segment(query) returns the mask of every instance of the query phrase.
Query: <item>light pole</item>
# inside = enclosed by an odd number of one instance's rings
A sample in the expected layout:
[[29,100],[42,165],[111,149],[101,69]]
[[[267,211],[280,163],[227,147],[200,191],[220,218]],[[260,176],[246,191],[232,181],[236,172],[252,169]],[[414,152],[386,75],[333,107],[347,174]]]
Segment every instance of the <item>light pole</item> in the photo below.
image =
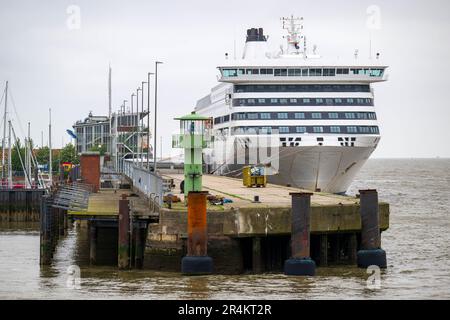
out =
[[[131,95],[131,120],[132,134],[134,133],[133,118],[133,100],[134,96],[136,96],[135,92],[134,94],[133,92]],[[134,150],[133,148],[133,152],[132,157],[134,163]]]
[[142,91],[142,88],[138,87],[136,93],[136,115],[137,113],[136,126],[137,129],[136,134],[136,149],[139,155],[139,101],[138,96],[139,98],[139,91]]
[[159,61],[156,61],[155,64],[155,104],[154,109],[155,107],[154,114],[154,144],[153,148],[154,166],[154,172],[156,175],[157,164],[156,155],[157,145],[156,147],[157,141],[157,93],[158,87],[157,83],[158,79],[158,65],[163,63]]
[[[121,121],[123,126],[124,121],[123,120],[125,114],[126,108],[126,102],[127,102],[129,101],[125,100],[123,102],[123,112],[122,121]],[[121,146],[121,157],[120,162],[121,172],[123,169],[123,158],[122,160],[123,154],[122,156],[123,150],[123,146]]]
[[126,102],[128,102],[128,100],[123,100],[123,115],[125,115],[126,109]]
[[148,73],[148,82],[147,80],[148,86],[148,97],[147,116],[147,159],[147,170],[150,170],[149,164],[150,148],[150,129],[149,131],[150,123],[150,76],[154,74],[155,73],[149,72]]
[[[143,165],[143,142],[143,132],[144,120],[139,117],[141,124],[141,128],[139,132],[140,134],[139,136],[141,141],[140,142],[140,166],[142,169]],[[144,84],[148,84],[146,83],[148,82],[142,81],[142,86],[141,105],[141,112],[143,116],[144,110]]]

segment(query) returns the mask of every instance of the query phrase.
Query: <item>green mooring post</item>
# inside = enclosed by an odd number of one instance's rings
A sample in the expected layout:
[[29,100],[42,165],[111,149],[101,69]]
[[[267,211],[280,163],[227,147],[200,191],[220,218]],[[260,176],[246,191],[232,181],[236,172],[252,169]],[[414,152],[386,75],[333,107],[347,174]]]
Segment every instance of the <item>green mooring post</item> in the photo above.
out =
[[212,123],[212,118],[198,115],[194,111],[191,114],[175,119],[180,121],[180,133],[172,137],[172,148],[183,148],[185,157],[184,162],[184,189],[185,201],[188,197],[188,193],[192,191],[197,192],[202,191],[202,150],[209,147],[210,137],[210,130]]

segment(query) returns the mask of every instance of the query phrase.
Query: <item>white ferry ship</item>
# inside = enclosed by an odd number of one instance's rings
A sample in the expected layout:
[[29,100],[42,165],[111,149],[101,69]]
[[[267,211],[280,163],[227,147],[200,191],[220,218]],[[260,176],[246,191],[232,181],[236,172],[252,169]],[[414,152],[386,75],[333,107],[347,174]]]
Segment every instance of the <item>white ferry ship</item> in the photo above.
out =
[[[242,59],[226,58],[218,68],[220,72],[219,84],[212,89],[210,94],[198,101],[195,109],[196,113],[213,117],[212,134],[215,140],[213,146],[205,155],[208,172],[223,175],[240,176],[243,164],[263,164],[270,167],[272,161],[250,160],[248,143],[249,137],[260,134],[276,134],[278,153],[270,157],[277,157],[277,165],[267,180],[272,183],[332,193],[345,193],[357,173],[375,149],[381,139],[374,104],[374,91],[371,84],[387,80],[385,73],[387,66],[380,63],[380,55],[376,54],[373,59],[359,57],[357,50],[346,59],[326,60],[316,53],[316,47],[310,52],[307,47],[301,18],[282,18],[283,27],[287,32],[287,46],[281,46],[279,52],[274,53],[268,52],[267,39],[262,28],[248,29]],[[220,141],[232,141],[225,152]],[[238,158],[244,158],[246,163],[239,163]]]

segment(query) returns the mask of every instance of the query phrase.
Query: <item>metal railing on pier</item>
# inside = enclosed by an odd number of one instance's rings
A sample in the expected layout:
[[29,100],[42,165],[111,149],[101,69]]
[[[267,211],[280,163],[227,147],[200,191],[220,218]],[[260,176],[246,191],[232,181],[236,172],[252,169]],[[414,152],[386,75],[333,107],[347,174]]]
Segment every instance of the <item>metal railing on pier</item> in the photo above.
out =
[[148,171],[146,167],[140,167],[130,161],[124,160],[120,168],[123,168],[123,174],[129,178],[132,182],[134,187],[148,198],[153,205],[162,206],[163,202],[164,186],[162,177],[152,172]]

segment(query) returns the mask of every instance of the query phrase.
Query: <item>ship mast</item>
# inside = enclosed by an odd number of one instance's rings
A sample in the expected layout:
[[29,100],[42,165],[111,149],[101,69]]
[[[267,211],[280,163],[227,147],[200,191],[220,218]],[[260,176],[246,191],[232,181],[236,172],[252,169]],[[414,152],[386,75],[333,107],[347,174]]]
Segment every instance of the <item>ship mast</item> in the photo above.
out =
[[286,17],[281,18],[282,23],[284,28],[288,33],[287,38],[287,54],[290,55],[294,54],[299,55],[305,53],[304,45],[301,51],[300,48],[300,43],[304,37],[301,33],[303,29],[303,17],[295,18],[292,14],[290,17]]

